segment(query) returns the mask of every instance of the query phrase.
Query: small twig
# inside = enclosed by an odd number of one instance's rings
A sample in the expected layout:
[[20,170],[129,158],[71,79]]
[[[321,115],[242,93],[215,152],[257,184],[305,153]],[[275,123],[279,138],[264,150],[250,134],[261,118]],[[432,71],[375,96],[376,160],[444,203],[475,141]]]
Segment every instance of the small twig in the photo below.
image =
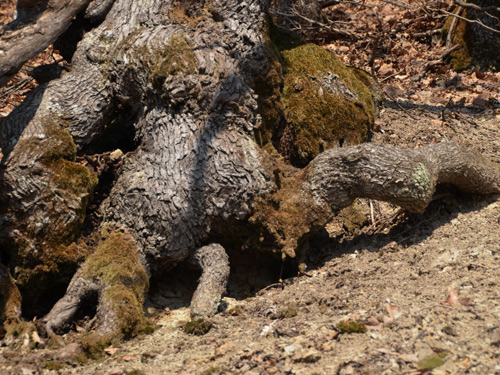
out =
[[500,7],[494,6],[495,5],[491,6],[481,7],[476,4],[471,3],[467,3],[457,0],[455,0],[454,3],[459,6],[461,7],[468,8],[483,12],[492,11],[500,11]]
[[34,79],[31,77],[27,77],[29,78],[25,78],[20,81],[7,89],[0,95],[0,99],[2,99],[7,96],[11,94],[16,91],[20,90],[31,82]]
[[373,204],[372,200],[369,200],[370,209],[370,213],[372,225],[374,225],[375,221],[374,216],[374,211]]
[[411,9],[414,8],[410,6],[410,5],[397,2],[398,1],[390,0],[380,0],[380,1],[388,3],[404,9]]
[[390,99],[403,111],[411,118],[414,120],[417,120],[417,118],[411,114],[408,110],[401,106],[393,96],[386,92],[384,94]]
[[[450,27],[448,31],[448,35],[447,35],[445,47],[448,48],[451,46],[453,39],[454,30],[456,26],[457,22],[458,19],[454,17],[451,22]],[[459,14],[461,13],[462,7],[459,6],[456,13]]]
[[383,82],[391,78],[400,74],[401,73],[405,72],[405,68],[404,68],[399,71],[388,76],[380,80],[380,82]]
[[302,19],[310,23],[319,27],[325,28],[339,34],[351,37],[355,39],[359,39],[358,38],[354,33],[349,32],[345,30],[338,29],[326,24],[320,22],[309,18],[302,15],[295,11],[291,14],[272,10],[270,13],[281,16],[286,17],[290,19],[291,18],[297,17]]
[[440,12],[449,16],[454,17],[469,23],[475,23],[493,32],[498,33],[500,34],[500,30],[498,30],[489,26],[478,20],[472,20],[458,15],[442,9],[432,9],[432,10]]
[[266,291],[272,288],[274,288],[281,287],[283,290],[283,283],[275,283],[267,286],[257,292],[256,295],[261,295]]
[[369,63],[369,66],[371,70],[372,75],[374,74],[373,69],[373,67],[375,60],[381,36],[379,33],[375,39],[374,39],[372,47],[371,55]]

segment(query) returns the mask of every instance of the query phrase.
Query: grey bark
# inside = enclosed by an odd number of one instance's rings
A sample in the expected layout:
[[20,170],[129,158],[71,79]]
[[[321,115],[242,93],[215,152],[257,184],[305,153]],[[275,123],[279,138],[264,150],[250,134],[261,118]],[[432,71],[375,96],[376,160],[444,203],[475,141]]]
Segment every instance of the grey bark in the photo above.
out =
[[[265,198],[281,190],[272,177],[276,160],[256,145],[253,131],[261,125],[253,82],[256,77],[264,77],[272,64],[266,31],[267,0],[252,0],[241,2],[218,0],[209,2],[149,0],[140,1],[122,0],[114,3],[103,23],[85,35],[72,60],[73,70],[41,87],[2,123],[0,142],[3,154],[0,197],[3,203],[1,238],[15,244],[16,270],[45,265],[54,250],[70,245],[79,236],[82,223],[81,216],[93,189],[82,178],[77,189],[70,183],[63,184],[56,165],[47,166],[47,157],[73,168],[76,152],[83,153],[120,111],[126,111],[133,120],[137,148],[125,154],[116,180],[107,198],[100,207],[101,227],[119,228],[133,236],[140,264],[148,273],[163,272],[193,256],[203,269],[200,285],[193,299],[193,316],[212,314],[228,279],[227,256],[219,245],[204,246],[219,223],[245,222],[269,202]],[[407,151],[374,145],[328,151],[317,157],[305,171],[294,170],[290,177],[296,190],[281,196],[280,207],[306,207],[317,215],[309,218],[303,211],[294,217],[277,215],[277,223],[285,217],[302,222],[299,231],[281,232],[270,223],[266,228],[284,239],[280,246],[297,246],[299,239],[327,219],[327,213],[346,205],[356,196],[368,196],[392,201],[412,210],[423,210],[436,183],[453,183],[463,187],[463,176],[478,182],[470,189],[485,193],[498,192],[498,171],[479,157],[454,146],[435,146],[427,157],[424,151]],[[49,330],[56,330],[69,320],[84,297],[98,289],[98,319],[102,332],[115,332],[119,317],[103,290],[113,286],[85,275],[83,271],[94,260],[91,254],[75,274],[65,295],[45,318]],[[62,229],[69,233],[55,244],[51,234]],[[476,176],[482,173],[490,177],[482,180]],[[264,221],[273,219],[262,215]]]
[[223,247],[218,244],[211,244],[196,250],[190,260],[202,269],[202,274],[199,281],[198,286],[192,298],[191,305],[191,318],[201,318],[210,316],[216,313],[220,302],[221,297],[225,292],[230,270],[228,257]]
[[395,203],[410,212],[422,212],[430,202],[438,184],[452,185],[465,192],[488,194],[500,192],[500,173],[498,167],[480,156],[476,151],[451,143],[442,143],[429,145],[420,149],[406,150],[387,145],[367,144],[352,147],[327,150],[310,163],[311,183],[310,187],[316,199],[324,201],[336,211],[350,205],[358,196]]

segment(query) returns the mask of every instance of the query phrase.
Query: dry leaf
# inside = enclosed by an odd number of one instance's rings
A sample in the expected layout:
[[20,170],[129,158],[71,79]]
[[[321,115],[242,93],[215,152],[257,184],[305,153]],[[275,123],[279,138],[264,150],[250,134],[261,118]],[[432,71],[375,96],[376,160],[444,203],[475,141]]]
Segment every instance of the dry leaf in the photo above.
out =
[[459,303],[466,306],[471,304],[471,299],[469,298],[458,298],[458,290],[450,287],[448,290],[448,299],[445,301],[441,301],[441,304],[448,306],[454,307],[455,306]]
[[391,304],[387,304],[386,307],[386,309],[392,321],[393,320],[398,318],[402,315],[401,314],[398,310],[399,308],[396,306]]
[[116,353],[118,349],[113,347],[114,346],[110,346],[110,347],[104,349],[104,352],[110,355],[114,355]]

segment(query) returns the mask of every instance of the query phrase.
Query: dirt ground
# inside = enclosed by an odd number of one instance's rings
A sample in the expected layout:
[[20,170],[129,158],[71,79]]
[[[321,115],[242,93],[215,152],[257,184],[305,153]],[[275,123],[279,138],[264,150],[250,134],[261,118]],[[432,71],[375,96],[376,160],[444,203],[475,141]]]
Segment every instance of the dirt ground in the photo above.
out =
[[[171,374],[416,374],[500,374],[500,202],[500,196],[479,197],[453,194],[444,190],[423,214],[408,215],[387,204],[365,201],[360,203],[373,208],[363,226],[350,232],[341,227],[334,230],[330,239],[318,239],[311,247],[306,274],[300,275],[279,262],[272,262],[253,254],[243,255],[232,254],[233,273],[223,311],[212,318],[213,327],[205,334],[198,336],[184,332],[182,327],[189,319],[188,303],[196,278],[179,269],[168,279],[155,281],[146,309],[156,326],[155,332],[105,349],[102,359],[82,363],[72,359],[80,350],[73,331],[64,336],[65,345],[58,349],[16,350],[0,342],[0,374],[90,374],[94,375]],[[392,78],[387,59],[377,62],[379,71],[385,66],[388,79],[378,76],[387,95],[371,141],[412,148],[443,141],[457,142],[476,148],[488,159],[500,164],[500,73],[456,72],[445,69],[431,72],[420,80],[412,80],[417,72],[401,72],[398,66]],[[341,42],[329,46],[345,60],[352,59],[353,49],[347,51]],[[248,257],[255,257],[255,267],[249,267]]]

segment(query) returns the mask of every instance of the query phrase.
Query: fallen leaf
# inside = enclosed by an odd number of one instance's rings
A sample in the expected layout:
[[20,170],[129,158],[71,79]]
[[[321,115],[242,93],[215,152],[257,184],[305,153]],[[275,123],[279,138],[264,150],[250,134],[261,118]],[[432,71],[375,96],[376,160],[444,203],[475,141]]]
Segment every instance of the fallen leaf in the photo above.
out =
[[449,289],[448,287],[448,299],[445,301],[441,301],[441,304],[452,307],[456,305],[458,301],[458,290],[450,287]]
[[418,362],[418,358],[415,354],[411,353],[412,354],[402,354],[399,356],[402,360],[406,362],[410,362],[414,363]]

